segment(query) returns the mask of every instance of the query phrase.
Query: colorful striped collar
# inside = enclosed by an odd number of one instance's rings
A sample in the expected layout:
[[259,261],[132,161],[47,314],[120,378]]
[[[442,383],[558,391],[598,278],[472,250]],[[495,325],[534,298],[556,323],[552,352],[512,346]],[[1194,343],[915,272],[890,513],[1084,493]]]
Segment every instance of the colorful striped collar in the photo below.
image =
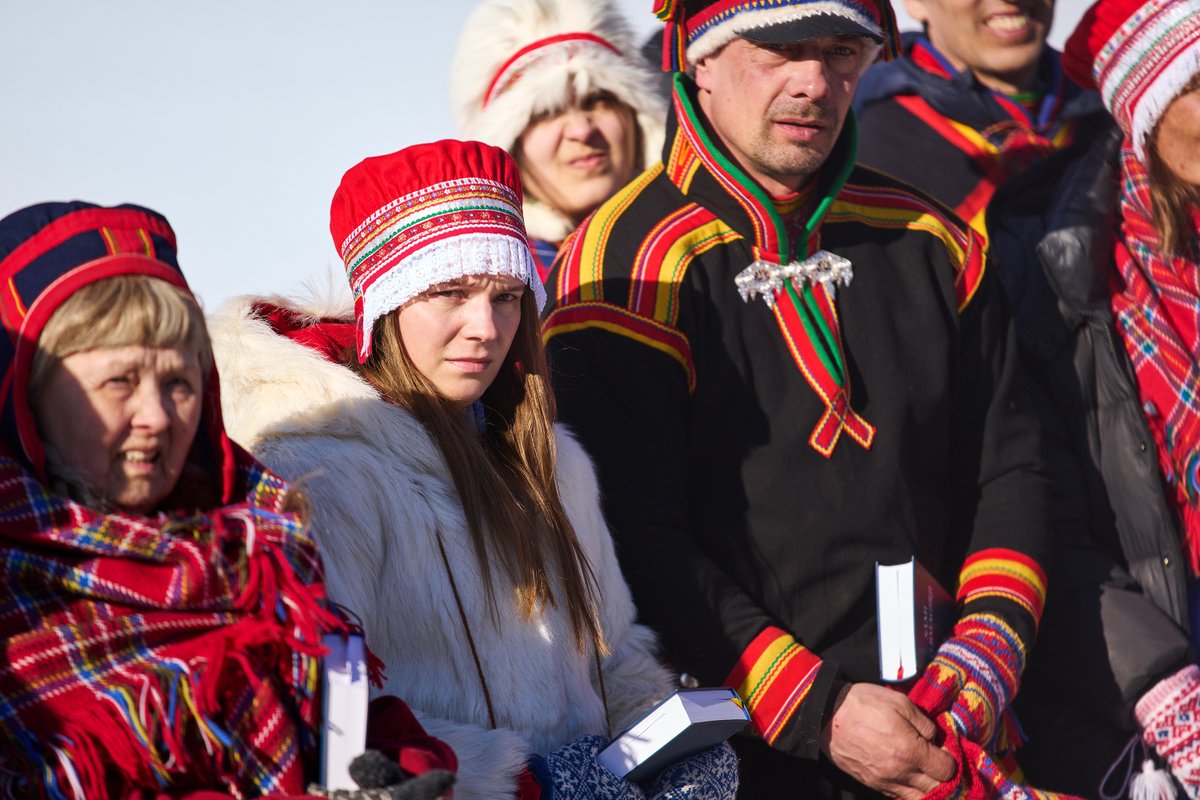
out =
[[[1004,114],[1021,124],[1036,131],[1043,130],[1055,123],[1061,112],[1066,94],[1066,80],[1058,53],[1048,47],[1044,49],[1042,64],[1038,67],[1044,93],[1035,116],[1016,98],[985,87],[979,83]],[[907,55],[913,63],[932,75],[948,80],[954,80],[965,73],[968,80],[978,84],[978,79],[968,70],[959,71],[925,36],[918,36],[913,41]]]

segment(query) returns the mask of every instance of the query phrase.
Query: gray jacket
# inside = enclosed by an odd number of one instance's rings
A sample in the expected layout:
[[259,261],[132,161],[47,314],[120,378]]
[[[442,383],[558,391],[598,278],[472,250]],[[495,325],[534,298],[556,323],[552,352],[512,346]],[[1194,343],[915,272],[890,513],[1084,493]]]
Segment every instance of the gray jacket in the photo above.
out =
[[[1153,441],[1141,409],[1132,368],[1115,327],[1109,299],[1118,187],[1116,157],[1120,137],[1114,130],[1057,155],[1000,189],[987,213],[994,257],[1014,313],[1020,346],[1036,389],[1055,486],[1055,545],[1047,605],[1020,702],[1032,751],[1022,762],[1037,763],[1038,737],[1060,753],[1067,738],[1100,774],[1135,727],[1131,708],[1148,687],[1188,663],[1191,655],[1187,602],[1187,570],[1179,542],[1179,524],[1166,501]],[[1069,788],[1094,797],[1096,788],[1059,783],[1045,788]]]

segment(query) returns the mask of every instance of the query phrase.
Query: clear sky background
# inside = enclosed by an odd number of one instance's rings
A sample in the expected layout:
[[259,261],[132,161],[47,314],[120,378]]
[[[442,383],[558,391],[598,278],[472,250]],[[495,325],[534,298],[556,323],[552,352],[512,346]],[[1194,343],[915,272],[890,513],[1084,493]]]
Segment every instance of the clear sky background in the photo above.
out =
[[[80,199],[103,204],[135,202],[165,213],[177,232],[184,274],[210,310],[234,294],[295,291],[304,280],[324,283],[331,271],[339,282],[344,274],[328,233],[328,204],[343,172],[363,157],[394,151],[406,145],[456,135],[447,96],[447,71],[461,24],[477,0],[102,0],[0,0],[0,216],[39,201]],[[1062,43],[1091,0],[1059,0],[1051,43]],[[650,0],[620,0],[642,39],[655,29]],[[915,27],[901,11],[901,29]]]

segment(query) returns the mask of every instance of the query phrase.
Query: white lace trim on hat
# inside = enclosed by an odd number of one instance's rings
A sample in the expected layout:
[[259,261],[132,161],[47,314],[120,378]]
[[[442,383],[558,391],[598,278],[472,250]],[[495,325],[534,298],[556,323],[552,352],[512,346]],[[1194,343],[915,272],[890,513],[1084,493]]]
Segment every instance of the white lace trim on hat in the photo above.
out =
[[442,240],[420,250],[394,266],[367,287],[363,299],[363,315],[359,324],[363,332],[361,358],[369,352],[371,330],[376,320],[401,307],[431,287],[469,276],[510,276],[521,280],[533,291],[539,314],[545,306],[546,294],[526,242],[511,236],[486,234],[464,234]]

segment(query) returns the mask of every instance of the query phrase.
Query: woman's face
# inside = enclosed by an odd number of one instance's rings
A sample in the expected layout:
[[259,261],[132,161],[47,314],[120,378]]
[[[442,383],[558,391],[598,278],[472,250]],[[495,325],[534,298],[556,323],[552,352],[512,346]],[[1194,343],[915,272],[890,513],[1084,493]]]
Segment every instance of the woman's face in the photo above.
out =
[[1200,187],[1200,88],[1193,88],[1176,97],[1167,108],[1156,129],[1156,150],[1163,163],[1177,178],[1193,186]]
[[197,355],[178,348],[155,348],[136,345],[83,351],[64,357],[49,375],[32,411],[46,444],[55,450],[64,468],[70,469],[100,496],[127,511],[142,514],[150,512],[172,492],[179,478],[201,419],[202,371]]
[[465,409],[480,398],[495,379],[507,355],[521,319],[521,298],[527,286],[518,279],[506,276],[470,276],[470,277],[432,287],[402,308],[397,316],[400,337],[409,356],[416,367],[444,397]]
[[522,181],[527,192],[576,222],[580,221],[632,178],[638,160],[636,126],[633,110],[605,92],[591,94],[557,114],[532,120],[517,144]]

